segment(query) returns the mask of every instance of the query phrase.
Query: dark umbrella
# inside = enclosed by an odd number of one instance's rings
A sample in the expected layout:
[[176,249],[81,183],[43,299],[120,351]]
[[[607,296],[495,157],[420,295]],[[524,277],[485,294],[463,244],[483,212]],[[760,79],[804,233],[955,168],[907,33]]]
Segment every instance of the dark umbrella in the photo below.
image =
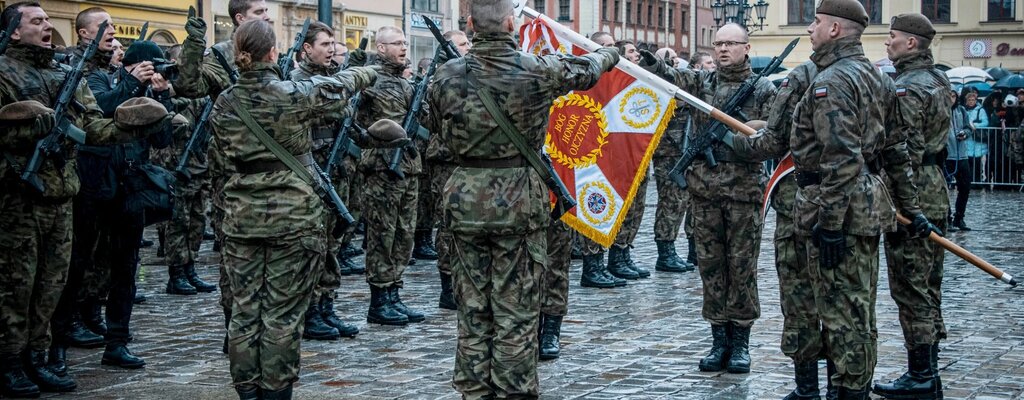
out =
[[1007,89],[1012,90],[1024,88],[1024,76],[1017,74],[1011,74],[999,79],[993,87],[999,89]]
[[992,67],[985,70],[987,72],[996,80],[1002,79],[1004,77],[1012,74],[1010,71],[1000,67]]

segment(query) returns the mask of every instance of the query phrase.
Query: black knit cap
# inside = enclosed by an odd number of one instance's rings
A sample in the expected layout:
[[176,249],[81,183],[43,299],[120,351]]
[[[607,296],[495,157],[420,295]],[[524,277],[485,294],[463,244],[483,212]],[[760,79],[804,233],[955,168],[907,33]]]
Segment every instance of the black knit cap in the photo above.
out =
[[124,55],[122,62],[123,65],[127,66],[136,64],[140,62],[149,61],[159,58],[164,58],[164,52],[154,42],[142,40],[143,41],[136,41],[129,46]]

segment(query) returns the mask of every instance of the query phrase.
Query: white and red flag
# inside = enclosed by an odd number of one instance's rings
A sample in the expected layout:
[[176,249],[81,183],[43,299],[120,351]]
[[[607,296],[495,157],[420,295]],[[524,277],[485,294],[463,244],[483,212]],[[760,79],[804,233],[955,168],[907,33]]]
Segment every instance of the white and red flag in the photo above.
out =
[[[626,70],[618,67],[604,75],[591,90],[571,92],[555,100],[551,108],[545,147],[553,162],[555,171],[579,204],[562,217],[562,221],[606,248],[611,245],[633,201],[645,201],[634,197],[647,174],[649,163],[675,108],[674,94],[658,87],[646,84]],[[570,53],[578,56],[587,52],[582,45],[574,42],[572,36],[561,36],[542,19],[534,19],[520,28],[522,50],[536,54]]]

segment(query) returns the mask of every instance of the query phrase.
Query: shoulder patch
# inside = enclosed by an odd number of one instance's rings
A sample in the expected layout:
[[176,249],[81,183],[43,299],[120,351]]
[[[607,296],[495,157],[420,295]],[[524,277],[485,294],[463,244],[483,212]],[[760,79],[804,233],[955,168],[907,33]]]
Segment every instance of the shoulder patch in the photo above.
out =
[[906,87],[897,87],[896,90],[896,96],[901,97],[902,97],[906,96],[908,92]]
[[787,88],[789,85],[789,78],[784,78],[780,85],[781,88]]
[[814,97],[816,98],[820,98],[825,97],[829,94],[828,93],[827,87],[820,87],[814,89]]

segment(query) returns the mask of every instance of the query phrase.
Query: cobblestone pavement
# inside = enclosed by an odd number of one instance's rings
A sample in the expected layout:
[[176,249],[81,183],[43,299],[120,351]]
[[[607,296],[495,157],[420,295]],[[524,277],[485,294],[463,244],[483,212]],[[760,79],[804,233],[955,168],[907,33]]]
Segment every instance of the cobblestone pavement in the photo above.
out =
[[[573,262],[570,310],[563,326],[562,358],[540,366],[542,398],[575,398],[600,399],[779,399],[792,389],[791,362],[779,350],[782,321],[771,239],[775,220],[771,213],[765,227],[758,275],[763,315],[754,327],[751,342],[752,370],[750,374],[699,373],[697,363],[710,347],[709,326],[700,318],[701,286],[697,273],[671,274],[653,272],[652,277],[619,289],[585,289],[578,286],[580,262]],[[450,383],[454,358],[456,315],[436,307],[439,287],[435,265],[421,261],[407,270],[403,301],[428,313],[428,321],[403,327],[386,327],[364,323],[369,294],[362,276],[345,277],[337,304],[344,319],[358,323],[362,332],[354,339],[303,343],[301,379],[295,388],[298,399],[458,398]],[[223,328],[217,293],[173,297],[162,292],[167,277],[164,263],[151,247],[144,251],[139,287],[149,301],[135,307],[132,350],[148,362],[145,370],[129,371],[99,365],[101,350],[70,350],[70,369],[79,382],[79,391],[66,397],[108,399],[148,399],[152,398],[233,399],[227,360],[220,352]],[[1024,287],[1014,290],[947,252],[944,285],[944,310],[950,338],[941,344],[940,364],[946,399],[1003,399],[1024,397]],[[1007,271],[1024,278],[1024,195],[1017,192],[976,192],[972,194],[967,222],[975,231],[950,235],[951,239]],[[895,307],[890,297],[883,261],[878,302],[879,360],[874,379],[889,381],[902,373],[906,361]],[[656,254],[652,231],[655,197],[652,186],[643,228],[633,255],[652,270]],[[200,274],[210,282],[217,281],[217,257],[204,242]],[[685,255],[685,239],[676,244]],[[155,231],[149,230],[146,237],[156,240]]]

